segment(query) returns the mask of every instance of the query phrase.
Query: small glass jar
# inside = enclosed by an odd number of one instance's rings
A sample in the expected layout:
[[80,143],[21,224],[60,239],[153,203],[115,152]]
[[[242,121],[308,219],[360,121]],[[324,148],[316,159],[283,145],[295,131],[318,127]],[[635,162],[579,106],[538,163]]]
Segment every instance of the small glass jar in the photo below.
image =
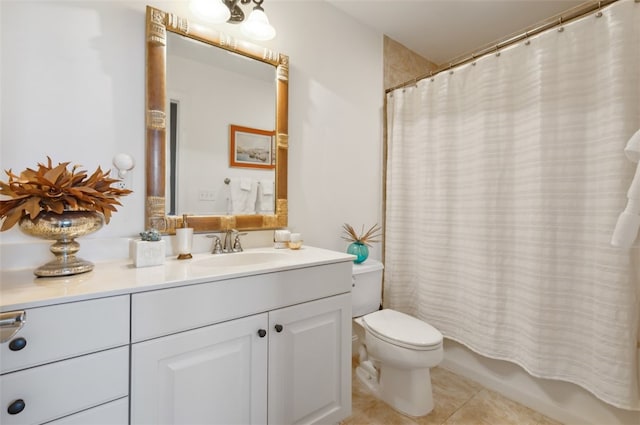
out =
[[364,262],[368,258],[369,252],[367,245],[361,242],[356,241],[350,244],[347,249],[347,253],[354,255],[357,257],[354,261],[355,264],[359,264]]

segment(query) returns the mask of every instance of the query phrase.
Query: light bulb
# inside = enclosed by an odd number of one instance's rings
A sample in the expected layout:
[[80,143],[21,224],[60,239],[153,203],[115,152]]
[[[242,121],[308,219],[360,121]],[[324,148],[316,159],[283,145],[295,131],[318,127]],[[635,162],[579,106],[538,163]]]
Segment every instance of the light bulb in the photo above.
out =
[[255,8],[251,13],[246,21],[242,24],[241,31],[247,36],[255,40],[269,40],[274,38],[276,34],[275,29],[270,24],[266,15],[263,10]]
[[227,22],[231,15],[229,8],[220,0],[191,0],[190,4],[190,8],[195,14],[212,23],[222,23]]

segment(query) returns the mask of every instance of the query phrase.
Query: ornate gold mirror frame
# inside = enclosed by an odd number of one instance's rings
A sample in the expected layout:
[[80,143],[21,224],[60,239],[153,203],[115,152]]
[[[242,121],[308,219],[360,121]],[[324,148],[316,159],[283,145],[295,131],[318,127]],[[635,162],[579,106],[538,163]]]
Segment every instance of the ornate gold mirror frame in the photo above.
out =
[[267,215],[254,214],[250,215],[189,215],[187,224],[197,232],[221,231],[230,229],[247,230],[273,229],[287,226],[288,214],[287,182],[288,158],[288,84],[289,60],[287,56],[253,44],[232,38],[222,33],[197,25],[191,25],[187,19],[147,6],[146,13],[146,183],[145,226],[167,234],[174,234],[176,228],[182,226],[182,216],[174,216],[166,215],[166,124],[167,120],[166,103],[166,39],[168,31],[275,66],[276,84],[276,115],[275,120],[276,142],[275,191],[275,214]]

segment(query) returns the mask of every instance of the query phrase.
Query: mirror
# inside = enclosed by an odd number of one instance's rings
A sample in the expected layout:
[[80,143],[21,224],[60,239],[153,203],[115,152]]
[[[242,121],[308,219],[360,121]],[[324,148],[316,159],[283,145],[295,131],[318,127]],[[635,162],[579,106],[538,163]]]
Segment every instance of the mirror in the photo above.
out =
[[[250,43],[234,39],[217,31],[190,23],[187,19],[147,6],[146,43],[146,187],[145,226],[172,235],[182,224],[182,214],[188,214],[188,226],[199,232],[221,231],[232,228],[240,230],[274,229],[287,226],[288,78],[288,57]],[[182,75],[195,76],[194,69],[179,67],[180,62],[193,62],[193,54],[201,55],[204,48],[208,64],[200,63],[196,67],[218,67],[221,62],[228,63],[227,68],[199,73],[210,76],[222,73],[208,81],[199,82],[203,92],[210,90],[218,95],[205,94],[198,99],[175,79]],[[244,190],[258,197],[254,207],[243,209],[234,194],[245,195]],[[215,80],[222,80],[226,86],[214,86]],[[183,78],[182,82],[193,84],[194,78]],[[212,110],[204,110],[202,102],[208,102]],[[185,178],[191,172],[193,179]],[[246,79],[249,72],[252,80]]]
[[275,153],[273,147],[276,110],[274,98],[276,91],[275,66],[242,56],[174,33],[167,32],[166,85],[168,102],[167,113],[167,162],[168,166],[166,208],[168,215],[199,214],[235,215],[240,214],[274,214],[275,202],[273,189],[275,178]]

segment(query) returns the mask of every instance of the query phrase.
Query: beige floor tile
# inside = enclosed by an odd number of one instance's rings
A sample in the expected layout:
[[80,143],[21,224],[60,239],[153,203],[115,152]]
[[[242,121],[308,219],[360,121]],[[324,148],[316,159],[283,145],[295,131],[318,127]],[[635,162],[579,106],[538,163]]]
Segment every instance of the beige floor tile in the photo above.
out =
[[440,367],[431,369],[432,386],[434,402],[434,409],[428,415],[415,419],[416,423],[423,425],[438,425],[442,424],[455,412],[477,393],[484,388],[473,381],[466,379]]
[[368,405],[364,411],[356,412],[349,418],[342,422],[342,425],[415,425],[416,423],[410,418],[395,411],[383,402],[376,399],[374,402]]
[[539,413],[536,414],[540,416],[538,420],[537,425],[563,425],[562,423],[554,420],[550,418]]
[[477,394],[472,398],[449,418],[444,424],[447,425],[537,425],[544,417],[544,416],[527,407],[519,404],[502,396],[496,392],[484,389]]
[[354,372],[352,376],[352,415],[341,423],[341,425],[563,425],[543,415],[506,398],[495,392],[485,389],[479,384],[439,367],[432,369],[431,373],[434,402],[434,410],[425,416],[417,418],[407,416],[399,413],[383,402],[377,399],[361,384],[355,375],[355,367],[358,363],[354,361]]
[[385,403],[375,398],[355,376],[355,366],[358,364],[354,362],[354,371],[352,374],[352,415],[340,424],[343,425],[416,425],[410,418],[395,411]]

